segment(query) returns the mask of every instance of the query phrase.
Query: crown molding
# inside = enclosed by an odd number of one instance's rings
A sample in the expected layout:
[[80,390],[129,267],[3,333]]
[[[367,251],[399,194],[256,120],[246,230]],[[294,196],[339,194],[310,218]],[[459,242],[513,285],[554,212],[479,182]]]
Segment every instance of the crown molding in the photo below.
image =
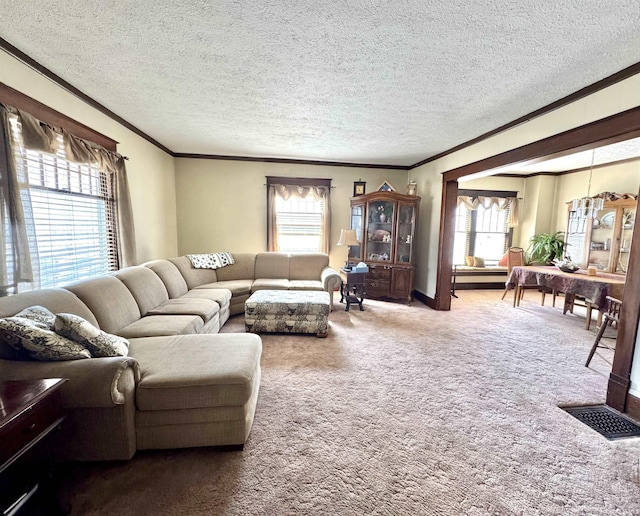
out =
[[640,62],[632,65],[603,79],[585,87],[552,103],[547,105],[508,123],[452,148],[425,159],[409,167],[410,170],[454,153],[503,132],[530,121],[569,104],[640,73]]

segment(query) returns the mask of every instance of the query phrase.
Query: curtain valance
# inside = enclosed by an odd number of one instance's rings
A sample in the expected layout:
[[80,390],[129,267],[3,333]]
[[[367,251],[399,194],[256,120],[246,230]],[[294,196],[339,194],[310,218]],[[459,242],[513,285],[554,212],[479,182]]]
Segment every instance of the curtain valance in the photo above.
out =
[[489,209],[495,206],[498,210],[503,211],[509,208],[508,227],[517,227],[519,222],[517,210],[518,206],[517,198],[515,197],[478,196],[458,196],[457,201],[457,205],[463,205],[470,210],[476,210],[481,204],[485,209]]

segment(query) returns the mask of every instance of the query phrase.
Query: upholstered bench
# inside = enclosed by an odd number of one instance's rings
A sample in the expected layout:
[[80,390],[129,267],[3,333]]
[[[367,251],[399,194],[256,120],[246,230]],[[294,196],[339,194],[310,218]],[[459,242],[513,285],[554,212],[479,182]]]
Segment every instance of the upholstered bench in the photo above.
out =
[[306,333],[315,334],[319,337],[326,337],[328,330],[328,317],[330,310],[330,294],[324,291],[258,290],[251,295],[245,302],[245,327],[247,332],[258,333],[262,332],[273,333]]

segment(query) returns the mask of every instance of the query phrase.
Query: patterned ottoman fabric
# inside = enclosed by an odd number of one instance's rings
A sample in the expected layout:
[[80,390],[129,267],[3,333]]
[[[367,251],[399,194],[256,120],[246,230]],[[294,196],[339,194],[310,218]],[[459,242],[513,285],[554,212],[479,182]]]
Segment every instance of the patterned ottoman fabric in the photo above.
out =
[[320,337],[326,337],[328,330],[328,317],[330,310],[330,293],[323,291],[260,290],[253,293],[245,303],[245,327],[247,332],[308,333],[316,334]]

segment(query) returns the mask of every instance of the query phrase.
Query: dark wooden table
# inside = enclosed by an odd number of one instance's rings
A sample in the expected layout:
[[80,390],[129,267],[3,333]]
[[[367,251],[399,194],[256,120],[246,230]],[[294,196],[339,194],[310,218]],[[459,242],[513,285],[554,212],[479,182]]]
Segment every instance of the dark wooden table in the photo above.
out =
[[340,272],[342,278],[341,289],[341,297],[340,302],[346,302],[345,311],[349,311],[351,303],[358,303],[360,311],[364,311],[363,304],[365,290],[366,272],[353,272],[345,269],[341,269]]
[[4,514],[40,514],[38,506],[47,506],[46,510],[52,514],[59,514],[55,500],[51,500],[50,486],[46,485],[49,476],[47,470],[50,463],[48,456],[35,458],[38,445],[55,429],[61,424],[64,418],[60,404],[59,389],[67,379],[41,379],[37,380],[0,382],[0,508]]

